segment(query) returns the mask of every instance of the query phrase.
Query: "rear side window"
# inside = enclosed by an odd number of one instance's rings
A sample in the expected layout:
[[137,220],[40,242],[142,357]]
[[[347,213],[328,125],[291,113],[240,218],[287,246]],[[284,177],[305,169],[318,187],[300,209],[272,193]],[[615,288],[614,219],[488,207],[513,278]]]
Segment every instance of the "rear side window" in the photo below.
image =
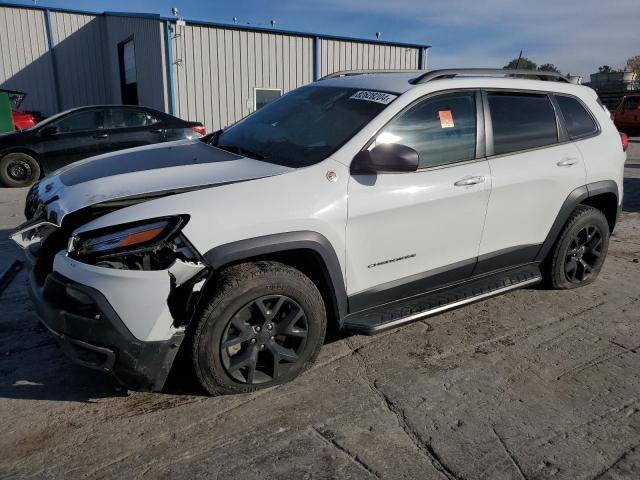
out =
[[518,93],[489,92],[487,93],[493,128],[494,154],[501,154],[550,145],[558,142],[557,126],[555,112],[549,98],[545,95]]
[[577,100],[568,96],[558,95],[554,96],[561,110],[569,136],[573,138],[591,134],[597,132],[597,126],[591,116],[586,110],[584,106]]
[[132,109],[111,109],[110,128],[129,128],[149,126],[161,122],[156,117],[145,111]]
[[376,139],[376,143],[399,143],[412,148],[419,153],[419,168],[425,168],[472,160],[475,158],[476,137],[476,115],[475,92],[459,92],[440,95],[424,100],[402,113],[388,124]]

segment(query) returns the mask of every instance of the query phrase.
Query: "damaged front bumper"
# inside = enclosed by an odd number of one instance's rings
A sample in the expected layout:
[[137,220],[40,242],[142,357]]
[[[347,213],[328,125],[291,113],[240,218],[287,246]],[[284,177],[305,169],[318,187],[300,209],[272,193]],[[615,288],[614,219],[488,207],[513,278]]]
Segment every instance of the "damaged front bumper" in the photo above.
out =
[[78,364],[111,373],[124,385],[135,390],[158,391],[162,389],[184,337],[184,328],[176,328],[167,305],[167,300],[171,286],[168,271],[148,272],[134,272],[91,266],[70,259],[61,251],[55,258],[53,271],[42,276],[32,263],[29,282],[31,295],[41,321],[58,341],[67,355]]

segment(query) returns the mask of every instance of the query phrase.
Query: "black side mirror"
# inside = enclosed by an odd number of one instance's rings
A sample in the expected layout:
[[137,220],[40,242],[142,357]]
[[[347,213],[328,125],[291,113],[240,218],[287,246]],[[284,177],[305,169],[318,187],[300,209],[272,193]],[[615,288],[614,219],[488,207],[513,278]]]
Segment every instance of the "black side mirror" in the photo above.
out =
[[381,172],[394,173],[409,172],[413,172],[417,170],[419,162],[419,154],[413,149],[401,144],[390,143],[388,144],[381,144],[370,150],[364,150],[358,153],[354,158],[351,164],[351,173],[358,174],[369,174]]
[[41,131],[42,136],[51,136],[57,134],[59,131],[58,127],[54,126],[46,126],[48,127],[44,127]]

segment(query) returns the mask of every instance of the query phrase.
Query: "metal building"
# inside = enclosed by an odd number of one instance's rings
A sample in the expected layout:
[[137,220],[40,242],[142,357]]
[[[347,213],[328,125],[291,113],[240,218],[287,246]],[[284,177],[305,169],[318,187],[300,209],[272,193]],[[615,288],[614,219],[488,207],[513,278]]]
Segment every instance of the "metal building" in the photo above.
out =
[[66,109],[87,104],[127,103],[144,105],[172,113],[185,119],[202,121],[210,131],[232,124],[271,99],[335,71],[362,68],[395,69],[426,69],[429,45],[386,42],[245,26],[193,21],[178,21],[157,15],[107,12],[100,13],[1,3],[0,8],[0,88],[25,91],[28,95],[22,109],[40,111],[47,116]]

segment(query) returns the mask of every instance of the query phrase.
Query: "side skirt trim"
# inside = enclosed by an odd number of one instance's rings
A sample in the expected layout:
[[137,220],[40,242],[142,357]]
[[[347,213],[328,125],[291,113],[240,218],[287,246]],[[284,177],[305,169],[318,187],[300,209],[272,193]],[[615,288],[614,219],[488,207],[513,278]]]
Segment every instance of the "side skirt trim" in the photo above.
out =
[[462,306],[505,293],[509,291],[518,289],[525,286],[535,284],[541,282],[541,277],[537,277],[517,284],[504,287],[500,289],[456,302],[413,315],[382,325],[381,327],[374,330],[377,333],[383,330],[393,328],[403,324],[411,322],[418,319],[427,317]]
[[491,275],[482,279],[478,279],[459,285],[428,293],[409,299],[402,300],[360,313],[347,316],[342,327],[347,330],[365,334],[374,334],[389,329],[420,319],[513,290],[540,282],[542,277],[536,264],[530,265]]

